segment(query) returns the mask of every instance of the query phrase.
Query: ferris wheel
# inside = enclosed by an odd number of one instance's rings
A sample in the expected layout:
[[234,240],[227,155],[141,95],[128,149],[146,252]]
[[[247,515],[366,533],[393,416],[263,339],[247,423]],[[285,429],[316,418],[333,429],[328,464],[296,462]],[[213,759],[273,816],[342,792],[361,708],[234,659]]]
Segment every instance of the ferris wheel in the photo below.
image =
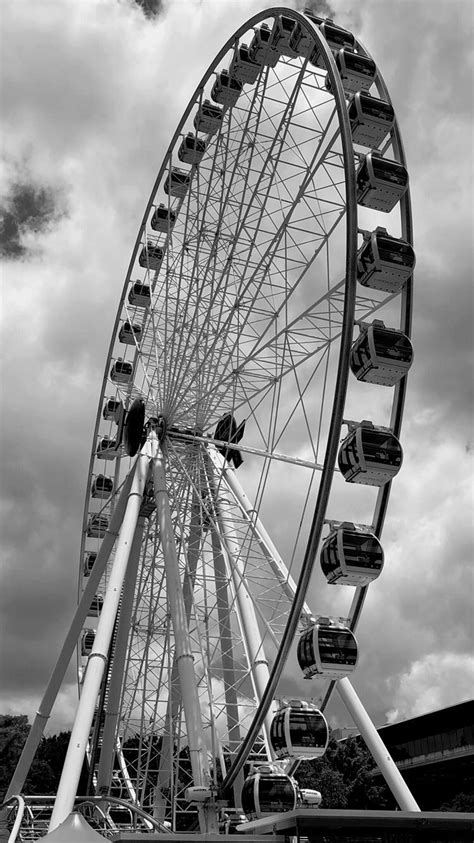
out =
[[[407,375],[412,360],[411,329],[413,251],[408,179],[401,139],[387,88],[374,61],[356,37],[331,21],[285,8],[270,8],[252,17],[227,41],[196,88],[166,152],[141,223],[121,295],[106,363],[92,448],[83,525],[79,579],[79,606],[71,638],[78,639],[80,702],[71,742],[89,755],[89,791],[126,800],[144,810],[152,823],[184,830],[196,814],[203,828],[213,828],[216,793],[238,807],[245,776],[249,816],[261,816],[258,781],[286,775],[298,759],[324,752],[325,741],[292,751],[289,703],[278,710],[278,699],[291,697],[295,677],[312,679],[307,696],[321,704],[293,703],[293,719],[313,717],[312,735],[319,732],[334,686],[355,669],[358,655],[355,635],[368,586],[384,566],[381,536],[392,482],[402,462],[400,435]],[[64,773],[58,794],[60,817],[75,796],[78,774]]]

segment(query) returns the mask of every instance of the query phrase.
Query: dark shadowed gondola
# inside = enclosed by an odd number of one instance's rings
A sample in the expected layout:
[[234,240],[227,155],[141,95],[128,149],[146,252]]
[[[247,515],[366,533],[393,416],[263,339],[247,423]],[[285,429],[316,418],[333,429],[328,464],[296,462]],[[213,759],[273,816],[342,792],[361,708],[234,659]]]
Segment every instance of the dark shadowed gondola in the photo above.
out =
[[349,674],[354,671],[357,663],[358,655],[357,643],[355,637],[350,629],[341,623],[330,622],[328,618],[319,618],[316,623],[303,632],[298,643],[297,655],[299,664],[304,674],[305,678],[310,679],[314,676],[320,674],[332,678],[340,678]]
[[[245,420],[237,426],[234,416],[230,413],[226,413],[219,421],[216,427],[214,438],[218,440],[233,443],[237,443],[241,441],[245,428]],[[218,447],[218,450],[228,462],[233,462],[236,469],[242,464],[243,460],[241,453],[238,449],[229,447]]]
[[357,280],[364,286],[391,293],[397,293],[412,274],[415,264],[415,255],[412,246],[406,241],[390,236],[384,228],[378,226],[365,240],[357,255]]
[[327,722],[322,712],[313,705],[303,701],[292,700],[276,713],[273,718],[270,731],[270,740],[277,759],[301,759],[311,760],[322,756],[326,750],[329,738],[329,731]]
[[145,418],[145,410],[146,408],[144,400],[140,398],[136,398],[132,403],[126,417],[123,435],[123,442],[126,453],[130,456],[135,456],[139,449],[143,438]]
[[357,529],[352,522],[343,522],[326,538],[321,548],[320,561],[322,570],[329,584],[336,584],[359,586],[366,586],[380,575],[384,562],[384,554],[378,538],[371,532],[361,529]]
[[197,164],[201,161],[206,149],[206,142],[202,139],[198,138],[195,134],[189,131],[183,139],[178,150],[178,157],[181,162],[192,164]]
[[131,363],[126,361],[119,357],[113,364],[110,371],[110,377],[112,381],[119,383],[128,383],[132,379],[133,371],[133,367]]
[[119,341],[125,344],[134,345],[140,342],[142,334],[142,327],[139,325],[125,321],[121,326],[119,333]]
[[392,129],[395,118],[394,110],[390,103],[372,96],[365,92],[359,90],[352,98],[349,104],[348,111],[353,141],[356,144],[374,149],[378,149]]
[[158,271],[160,268],[163,258],[163,249],[155,243],[151,241],[147,241],[147,244],[142,249],[138,259],[139,265],[143,268]]
[[147,308],[149,307],[151,298],[149,285],[143,283],[139,281],[135,281],[132,285],[128,295],[128,300],[130,304],[136,307],[142,307]]
[[89,576],[95,563],[97,556],[97,552],[90,551],[85,553],[83,567],[83,576]]
[[150,221],[151,228],[156,231],[166,232],[171,231],[176,221],[176,212],[172,209],[167,207],[161,202],[155,209]]
[[113,488],[113,481],[111,478],[101,474],[98,474],[94,479],[92,483],[91,490],[91,496],[95,498],[100,498],[107,499],[112,492]]
[[352,372],[359,381],[373,383],[381,385],[392,386],[399,382],[402,377],[406,375],[410,368],[413,360],[413,348],[409,337],[401,331],[394,329],[386,328],[383,322],[376,320],[370,325],[361,326],[361,333],[352,346],[350,363]]
[[356,177],[357,199],[358,204],[377,210],[385,212],[390,212],[405,194],[408,188],[408,173],[406,167],[397,161],[384,158],[376,151],[372,150],[362,160],[357,170]]
[[[354,52],[351,50],[343,48],[335,54],[335,61],[341,80],[344,91],[348,94],[369,90],[375,80],[376,70],[375,62],[370,58]],[[332,87],[329,74],[326,79],[326,87],[330,92]]]
[[94,643],[95,637],[95,630],[91,629],[85,629],[82,635],[81,640],[81,656],[87,656],[91,654]]
[[245,780],[242,790],[242,808],[248,819],[258,819],[273,814],[287,812],[295,809],[297,802],[297,786],[293,779],[283,773],[274,771],[271,765],[262,765]]
[[401,467],[403,455],[400,443],[393,433],[385,429],[375,427],[370,421],[364,421],[351,431],[341,444],[338,456],[339,469],[347,482],[369,485],[380,486],[384,485],[396,475]]

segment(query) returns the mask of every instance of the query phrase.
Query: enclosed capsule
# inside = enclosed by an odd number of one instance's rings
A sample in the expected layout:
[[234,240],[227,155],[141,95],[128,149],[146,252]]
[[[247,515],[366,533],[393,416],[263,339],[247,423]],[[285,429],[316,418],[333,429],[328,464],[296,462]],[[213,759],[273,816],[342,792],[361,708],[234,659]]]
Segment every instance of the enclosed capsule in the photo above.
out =
[[106,398],[104,404],[103,408],[102,415],[105,420],[112,420],[118,422],[120,412],[123,406],[121,401],[113,398]]
[[85,553],[83,569],[83,574],[86,578],[89,576],[95,563],[97,557],[97,553],[89,551]]
[[307,29],[298,22],[297,23],[292,32],[290,40],[290,47],[294,54],[309,58],[313,53],[315,49],[315,38]]
[[151,228],[156,231],[165,232],[172,229],[176,221],[176,212],[172,209],[167,207],[161,202],[154,210],[153,214],[150,221]]
[[104,600],[102,594],[97,594],[93,597],[88,613],[88,617],[97,617],[100,615],[103,605]]
[[119,341],[125,344],[132,345],[138,344],[140,342],[142,334],[142,328],[140,325],[131,323],[129,321],[125,321],[121,326],[119,333]]
[[206,144],[204,140],[199,138],[191,132],[188,132],[187,134],[182,140],[178,150],[178,157],[181,162],[191,164],[199,164],[206,150]]
[[91,489],[91,493],[92,497],[96,498],[107,499],[113,491],[113,480],[109,477],[102,474],[98,474],[94,479],[92,483]]
[[113,364],[110,371],[110,377],[113,382],[126,384],[131,381],[133,373],[133,368],[132,363],[125,361],[119,357]]
[[330,621],[328,618],[318,618],[316,623],[303,632],[298,642],[297,655],[299,664],[304,674],[305,678],[310,679],[317,674],[337,679],[352,673],[356,668],[358,656],[357,642],[351,630],[343,624]]
[[373,150],[367,154],[358,167],[356,175],[357,197],[357,202],[361,205],[385,212],[390,212],[405,194],[408,188],[408,173],[403,164],[394,160],[383,158],[377,151]]
[[91,629],[85,629],[81,637],[81,656],[89,656],[92,651],[94,643],[95,637],[95,630]]
[[258,819],[273,814],[291,811],[296,808],[297,800],[297,786],[293,779],[281,772],[275,772],[271,765],[262,765],[245,780],[242,790],[242,808],[248,819]]
[[248,45],[242,44],[235,52],[229,69],[230,75],[242,84],[254,84],[263,66],[250,58]]
[[[353,51],[355,46],[355,39],[352,33],[334,24],[332,20],[326,19],[319,24],[319,28],[333,54],[344,48]],[[323,55],[317,44],[314,49],[310,57],[310,62],[317,67],[324,68],[325,66]]]
[[149,308],[151,297],[149,285],[143,283],[139,281],[135,281],[131,287],[128,296],[128,300],[130,304],[136,307]]
[[117,444],[116,440],[111,438],[107,436],[103,436],[98,442],[96,454],[99,459],[103,459],[112,460],[117,457],[117,452],[116,448]]
[[390,103],[371,96],[367,93],[358,91],[350,101],[348,112],[353,143],[374,149],[378,149],[392,129],[395,118],[394,110]]
[[107,516],[102,514],[92,514],[89,520],[87,530],[87,536],[95,538],[102,538],[105,534],[108,528],[109,524],[109,520]]
[[323,714],[315,706],[299,700],[291,700],[288,704],[281,708],[275,715],[272,721],[270,732],[270,740],[277,759],[290,759],[311,760],[322,756],[326,750],[329,738],[329,731],[327,722]]
[[339,469],[347,482],[377,486],[383,486],[397,474],[401,467],[403,455],[400,443],[396,436],[388,430],[376,427],[370,421],[363,421],[351,431],[341,444],[338,456]]
[[223,109],[217,105],[212,103],[206,98],[201,104],[194,118],[194,126],[197,131],[204,133],[214,134],[218,130],[221,125],[223,117]]
[[[346,49],[341,49],[335,55],[335,60],[344,90],[347,94],[355,93],[361,91],[368,91],[375,79],[376,71],[376,66],[374,61],[370,58]],[[332,87],[329,75],[326,80],[326,87],[330,92]]]
[[281,54],[271,44],[271,32],[270,28],[267,24],[263,23],[260,27],[255,30],[249,49],[249,54],[252,60],[258,62],[259,64],[273,67],[277,64]]
[[373,533],[366,530],[358,529],[350,522],[343,522],[326,537],[321,549],[320,558],[321,568],[329,584],[338,584],[356,586],[365,586],[378,577],[382,570],[384,561],[384,553],[379,541]]
[[171,171],[167,176],[164,183],[164,190],[166,194],[176,197],[182,198],[186,196],[191,180],[189,172],[176,167],[173,167]]
[[413,348],[409,337],[400,330],[386,328],[381,320],[375,320],[371,325],[361,326],[360,334],[352,346],[350,362],[351,370],[359,381],[389,386],[396,385],[402,377],[406,375],[413,361]]
[[159,246],[151,241],[147,241],[147,244],[142,249],[138,259],[140,267],[155,271],[159,271],[163,258],[163,248]]
[[280,55],[284,55],[292,58],[298,55],[291,46],[291,42],[292,36],[297,25],[296,21],[288,16],[284,15],[279,15],[275,20],[272,34],[271,45]]
[[383,227],[377,227],[364,241],[357,255],[357,280],[364,286],[390,293],[396,293],[400,291],[404,284],[412,275],[415,264],[415,254],[411,245],[402,239],[391,237]]
[[231,107],[235,105],[242,91],[243,84],[230,75],[228,70],[222,70],[217,76],[211,91],[211,96],[212,100],[219,104],[227,107]]

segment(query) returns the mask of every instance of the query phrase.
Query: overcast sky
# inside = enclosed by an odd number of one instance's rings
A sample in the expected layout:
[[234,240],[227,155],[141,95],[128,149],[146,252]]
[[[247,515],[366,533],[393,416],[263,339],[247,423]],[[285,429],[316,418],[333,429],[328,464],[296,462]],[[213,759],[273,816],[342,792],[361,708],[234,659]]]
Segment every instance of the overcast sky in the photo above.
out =
[[[0,179],[3,238],[1,265],[1,480],[2,548],[0,600],[2,649],[0,713],[35,713],[75,606],[83,504],[90,446],[106,353],[129,256],[155,176],[178,120],[200,77],[231,32],[265,4],[251,0],[171,0],[146,4],[148,15],[133,0],[3,0],[2,84],[3,144]],[[471,0],[357,0],[330,0],[334,19],[356,33],[378,62],[390,90],[403,135],[411,182],[417,262],[413,339],[417,358],[410,377],[403,432],[404,466],[394,486],[384,534],[386,565],[382,577],[371,587],[358,636],[364,658],[353,682],[378,725],[456,703],[473,696],[474,662],[472,643],[473,472],[472,121],[473,6]],[[49,729],[70,728],[74,708],[73,668]],[[336,706],[334,716],[341,725],[350,721]]]

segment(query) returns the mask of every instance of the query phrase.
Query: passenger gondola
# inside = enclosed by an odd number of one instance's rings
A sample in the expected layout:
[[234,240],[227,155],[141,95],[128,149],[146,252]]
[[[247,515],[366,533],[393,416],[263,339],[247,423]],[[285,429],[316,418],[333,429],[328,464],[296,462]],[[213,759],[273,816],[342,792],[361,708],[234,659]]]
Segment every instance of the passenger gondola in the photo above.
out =
[[297,802],[297,785],[293,779],[281,772],[276,772],[274,765],[262,765],[245,780],[242,790],[242,809],[248,819],[259,819],[272,814],[287,812],[295,809]]
[[102,609],[104,600],[102,594],[97,594],[93,597],[88,613],[88,617],[98,617]]
[[91,486],[91,496],[95,498],[107,499],[112,492],[113,488],[113,480],[109,477],[99,474],[94,479]]
[[199,164],[206,150],[206,144],[204,140],[199,138],[191,132],[188,132],[187,134],[182,140],[178,150],[178,157],[181,162],[194,165]]
[[373,150],[367,154],[358,167],[356,175],[357,201],[360,205],[385,212],[390,212],[405,194],[408,188],[408,173],[404,165],[399,162],[382,157],[377,151]]
[[92,651],[94,643],[95,637],[95,630],[91,629],[85,629],[81,637],[81,656],[89,656]]
[[211,98],[214,102],[227,107],[231,107],[235,105],[242,91],[243,86],[241,82],[231,76],[228,70],[222,70],[217,76],[211,91]]
[[[368,91],[374,82],[376,74],[376,66],[374,61],[370,58],[354,52],[351,50],[344,48],[338,51],[334,56],[337,69],[338,69],[344,91],[348,94],[364,91]],[[326,88],[331,92],[332,86],[329,74],[326,79]]]
[[140,342],[142,334],[142,328],[140,325],[131,323],[129,321],[125,321],[121,326],[119,333],[119,341],[125,344],[134,345],[138,344]]
[[352,372],[359,381],[373,383],[381,385],[392,386],[399,382],[401,378],[407,374],[413,361],[413,348],[409,337],[401,331],[394,329],[389,329],[379,320],[375,320],[371,325],[361,326],[360,334],[352,346],[350,363]]
[[[355,39],[352,33],[334,24],[332,20],[326,19],[319,24],[319,30],[323,35],[329,47],[334,54],[345,48],[350,51],[354,51],[355,45]],[[323,54],[317,45],[316,45],[310,57],[310,63],[324,69],[325,65]]]
[[297,54],[290,46],[291,39],[297,24],[295,20],[285,15],[280,15],[275,19],[271,41],[271,45],[279,54],[294,58]]
[[111,380],[117,383],[129,383],[132,378],[133,372],[133,367],[131,363],[126,361],[119,357],[113,364],[110,371],[110,376]]
[[356,92],[349,103],[348,112],[353,143],[374,149],[378,149],[392,129],[395,118],[394,110],[390,103],[363,92]]
[[85,553],[83,569],[83,575],[86,577],[90,576],[90,574],[95,563],[97,556],[96,552],[89,551]]
[[163,249],[159,246],[151,241],[148,241],[146,245],[142,249],[138,259],[139,265],[143,268],[155,271],[159,271],[163,258]]
[[384,228],[378,226],[364,241],[357,255],[357,280],[364,286],[390,293],[396,293],[400,291],[404,284],[412,275],[415,264],[415,254],[411,245],[406,241],[390,236]]
[[163,188],[166,194],[176,197],[182,198],[186,196],[191,180],[189,172],[177,167],[173,167],[171,171],[167,176],[164,183]]
[[306,679],[310,679],[316,675],[323,675],[327,677],[337,679],[352,673],[356,668],[358,657],[357,643],[354,635],[350,629],[342,623],[336,622],[326,618],[318,618],[316,623],[304,631],[299,639],[297,651],[298,661]]
[[378,577],[382,570],[384,562],[384,555],[382,547],[377,537],[371,532],[361,529],[357,529],[352,522],[343,522],[329,534],[323,543],[320,555],[321,568],[329,584],[336,584],[356,586],[365,586]]
[[270,740],[277,759],[284,760],[290,759],[311,760],[322,756],[326,750],[329,738],[329,731],[327,722],[323,714],[313,705],[303,701],[292,700],[280,709],[273,718],[270,731]]
[[294,54],[309,58],[315,50],[315,39],[307,29],[298,22],[297,22],[291,35],[290,42],[290,47],[293,51]]
[[271,32],[270,28],[267,24],[263,23],[260,27],[255,30],[253,38],[249,47],[249,54],[252,60],[266,66],[275,67],[280,57],[279,52],[271,44]]
[[400,443],[393,433],[385,429],[376,427],[370,421],[364,421],[353,429],[349,433],[340,446],[338,457],[339,468],[346,481],[365,485],[382,486],[393,479],[401,468],[403,455]]
[[258,77],[262,68],[261,64],[251,59],[249,53],[249,49],[246,44],[242,44],[235,52],[229,69],[230,75],[242,84],[254,84]]
[[102,514],[94,514],[90,516],[87,528],[87,536],[95,538],[102,538],[107,531],[109,524],[109,520],[107,516]]
[[116,399],[112,398],[106,398],[103,408],[102,415],[105,420],[112,420],[116,422],[118,421],[120,411],[122,407],[122,402]]
[[205,99],[200,106],[194,118],[194,126],[196,130],[202,133],[214,134],[219,128],[222,122],[223,114],[223,110],[219,106],[212,103],[207,99]]
[[136,307],[141,307],[145,308],[149,307],[151,298],[150,290],[150,286],[139,281],[135,281],[132,285],[128,295],[128,300],[130,304]]
[[172,209],[167,207],[161,202],[155,209],[150,221],[151,228],[156,231],[167,232],[173,228],[176,220],[176,212]]
[[117,444],[115,439],[111,439],[109,436],[104,436],[98,442],[96,454],[99,459],[114,460],[117,456],[117,452],[116,448]]

